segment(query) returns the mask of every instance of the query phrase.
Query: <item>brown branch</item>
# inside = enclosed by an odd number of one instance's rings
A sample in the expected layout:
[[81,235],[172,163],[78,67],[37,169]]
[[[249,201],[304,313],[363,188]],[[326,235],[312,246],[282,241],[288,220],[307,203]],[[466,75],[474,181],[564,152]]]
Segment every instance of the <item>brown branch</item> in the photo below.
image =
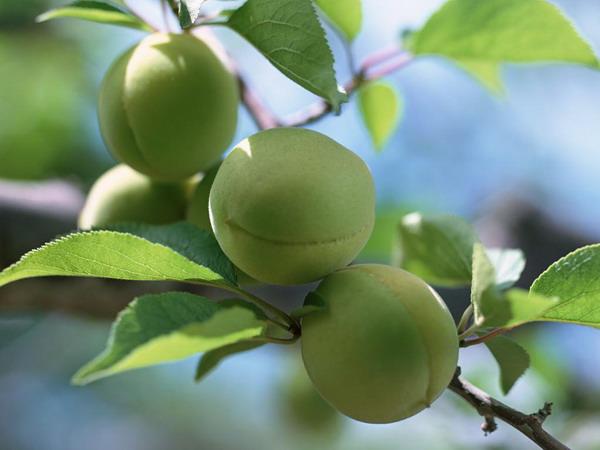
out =
[[458,368],[448,388],[461,397],[474,407],[479,414],[485,419],[481,429],[487,434],[493,432],[497,427],[495,419],[499,419],[516,429],[535,443],[544,450],[571,450],[542,428],[544,421],[551,413],[552,403],[547,403],[538,412],[531,414],[522,413],[497,400],[464,379],[460,377],[460,368]]
[[[237,70],[235,71],[241,90],[242,101],[258,128],[265,129],[281,126],[292,127],[302,127],[313,123],[323,118],[333,111],[332,105],[323,100],[317,102],[281,120],[261,102],[260,98],[250,87]],[[357,73],[343,88],[350,98],[361,86],[370,81],[375,81],[393,73],[409,64],[413,59],[412,55],[396,47],[376,52],[365,59]]]

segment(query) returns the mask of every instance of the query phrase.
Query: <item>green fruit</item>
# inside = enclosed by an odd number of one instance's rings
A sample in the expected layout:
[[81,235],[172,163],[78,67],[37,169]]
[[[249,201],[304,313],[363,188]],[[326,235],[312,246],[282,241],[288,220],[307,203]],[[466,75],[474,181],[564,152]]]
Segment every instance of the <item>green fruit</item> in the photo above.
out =
[[212,228],[223,250],[236,266],[258,281],[275,284],[300,284],[316,280],[350,263],[364,246],[372,230],[374,221],[375,197],[373,181],[369,170],[362,160],[352,152],[320,133],[303,129],[281,128],[260,132],[243,141],[226,157],[215,179],[210,195],[210,211]]
[[357,420],[369,423],[391,423],[414,415],[430,405],[443,391],[451,380],[456,368],[458,356],[458,339],[454,322],[444,303],[435,291],[419,278],[400,269],[382,265],[357,265],[340,270],[324,279],[316,291],[325,303],[324,309],[305,316],[302,325],[302,353],[307,372],[321,395],[342,413]]
[[186,213],[186,220],[195,225],[201,229],[212,232],[209,215],[209,193],[221,163],[219,163],[204,174],[201,179],[197,184],[192,194]]
[[236,128],[239,95],[236,81],[205,43],[191,35],[157,34],[149,36],[117,60],[110,69],[102,85],[99,101],[99,118],[101,130],[107,145],[116,158],[140,172],[157,179],[174,180],[186,178],[213,165],[230,143]]
[[341,423],[341,417],[339,413],[326,402],[323,399],[316,390],[300,364],[294,364],[286,375],[285,381],[281,386],[281,391],[277,398],[280,400],[282,411],[292,424],[303,432],[311,432],[321,434],[327,434],[339,431]]
[[153,224],[164,224],[183,220],[185,213],[187,188],[186,183],[162,183],[156,182],[124,165],[118,165],[107,172],[98,179],[91,190],[79,218],[79,228],[84,229],[98,228],[121,222],[139,222]]

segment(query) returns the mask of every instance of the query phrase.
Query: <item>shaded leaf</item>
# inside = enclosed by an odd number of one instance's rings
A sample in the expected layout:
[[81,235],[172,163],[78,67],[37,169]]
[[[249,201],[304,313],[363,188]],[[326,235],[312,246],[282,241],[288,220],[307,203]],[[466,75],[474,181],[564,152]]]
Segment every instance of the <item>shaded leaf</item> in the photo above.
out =
[[211,350],[262,335],[266,323],[258,319],[252,310],[237,306],[225,307],[211,301],[207,298],[180,292],[141,296],[133,301],[119,316],[113,326],[105,351],[77,372],[72,380],[76,384],[85,384],[120,372],[183,359],[198,353]]
[[394,87],[387,83],[383,82],[371,82],[360,88],[358,95],[358,102],[361,115],[376,149],[381,150],[385,145],[395,130],[400,119],[402,106],[400,99]]
[[556,306],[546,312],[542,320],[573,323],[600,328],[600,267],[600,243],[581,248],[562,258],[553,264],[542,274],[536,279],[531,288],[531,293],[558,298]]
[[326,99],[332,106],[335,111],[339,111],[341,103],[347,101],[347,95],[339,90],[334,69],[334,58],[311,0],[249,0],[230,17],[227,23],[229,27],[237,32],[260,51],[273,65],[289,78],[306,89]]
[[485,343],[497,362],[500,370],[500,383],[503,394],[507,395],[517,381],[526,371],[530,365],[530,357],[526,350],[514,341],[504,336],[497,336],[497,337]]
[[357,36],[361,29],[362,25],[362,9],[361,0],[315,0],[315,2],[328,19],[343,35],[347,40],[351,41]]
[[195,381],[198,382],[203,379],[219,365],[222,361],[230,356],[252,350],[264,345],[264,343],[249,340],[239,342],[215,349],[205,353],[200,359],[195,374]]
[[200,10],[203,3],[205,3],[205,0],[179,0],[179,20],[180,24],[183,29],[187,29],[194,25],[200,14]]
[[291,316],[296,319],[300,319],[314,312],[322,310],[326,307],[326,303],[322,296],[316,291],[311,291],[306,297],[303,306],[295,310],[291,314]]
[[9,344],[14,340],[25,334],[30,330],[41,320],[42,316],[39,314],[30,314],[9,313],[0,315],[0,349]]
[[431,215],[425,216],[419,213],[413,213],[404,217],[399,226],[399,242],[398,263],[402,268],[419,276],[429,283],[449,287],[471,284],[473,246],[479,240],[470,224],[455,216],[447,215]]
[[61,18],[73,18],[100,23],[122,26],[147,31],[152,31],[151,27],[132,14],[126,7],[103,1],[80,0],[72,3],[66,6],[56,8],[42,14],[36,18],[37,22],[44,22],[52,19]]

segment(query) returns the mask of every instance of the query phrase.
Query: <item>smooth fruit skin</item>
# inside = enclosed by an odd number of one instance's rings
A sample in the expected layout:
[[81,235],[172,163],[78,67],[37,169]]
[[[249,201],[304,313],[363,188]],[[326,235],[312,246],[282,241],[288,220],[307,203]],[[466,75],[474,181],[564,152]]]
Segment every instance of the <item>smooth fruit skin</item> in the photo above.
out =
[[205,43],[193,36],[155,33],[146,38],[119,58],[108,71],[101,88],[98,111],[101,132],[108,147],[116,158],[142,173],[160,180],[174,180],[183,179],[209,168],[218,160],[233,138],[236,129],[239,95],[236,81]]
[[458,357],[458,339],[454,321],[440,296],[421,279],[400,269],[382,265],[368,264],[344,268],[325,278],[316,291],[325,302],[325,308],[306,316],[302,323],[302,355],[308,374],[322,396],[343,414],[360,421],[370,423],[390,423],[413,416],[431,404],[449,384],[456,369]]
[[184,219],[187,200],[187,188],[186,183],[164,183],[156,182],[123,164],[111,169],[99,178],[91,189],[79,218],[79,229],[85,229],[98,228],[122,222],[138,222],[152,224],[165,224],[179,221]]
[[212,228],[223,250],[235,265],[252,277],[262,282],[283,285],[300,284],[316,280],[350,263],[364,246],[373,228],[375,209],[375,192],[372,177],[365,163],[354,153],[320,133],[297,128],[279,128],[258,133],[243,141],[226,157],[219,170],[210,193],[209,205]]

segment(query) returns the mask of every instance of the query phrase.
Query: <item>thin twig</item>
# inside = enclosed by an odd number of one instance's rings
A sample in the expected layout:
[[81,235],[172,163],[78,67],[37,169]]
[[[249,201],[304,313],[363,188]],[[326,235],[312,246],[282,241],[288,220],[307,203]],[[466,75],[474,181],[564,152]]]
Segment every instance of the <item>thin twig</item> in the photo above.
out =
[[486,334],[479,337],[467,340],[461,340],[461,347],[468,347],[480,344],[485,342],[499,335],[511,330],[507,328],[498,328],[493,330]]
[[[302,127],[313,123],[323,118],[333,111],[332,106],[324,100],[320,100],[309,106],[280,120],[262,102],[259,97],[251,88],[240,73],[236,71],[241,91],[242,101],[259,129],[267,129],[280,126],[293,127]],[[409,64],[413,59],[412,55],[394,46],[393,49],[377,52],[365,59],[358,71],[343,88],[350,98],[361,86],[368,82],[377,80],[393,73]]]
[[262,101],[256,94],[254,90],[250,88],[246,80],[238,73],[237,78],[240,90],[242,102],[246,108],[256,125],[259,129],[264,130],[280,126],[276,118],[262,102]]
[[[344,87],[349,98],[356,93],[360,87],[371,81],[375,81],[391,74],[405,67],[413,60],[413,56],[406,52],[400,52],[392,53],[388,53],[390,60],[378,58],[368,58],[361,66],[358,73]],[[323,118],[328,114],[332,112],[332,105],[322,100],[301,111],[293,114],[282,121],[284,126],[295,127],[305,126],[316,122]],[[380,64],[387,63],[384,67],[377,68]]]
[[448,388],[467,401],[485,419],[481,429],[487,434],[493,432],[497,426],[494,419],[498,419],[513,427],[534,442],[541,448],[545,450],[571,450],[567,446],[546,431],[543,427],[544,421],[551,413],[552,403],[546,403],[538,412],[531,414],[526,414],[514,409],[492,397],[464,379],[460,377],[460,368],[458,368]]

